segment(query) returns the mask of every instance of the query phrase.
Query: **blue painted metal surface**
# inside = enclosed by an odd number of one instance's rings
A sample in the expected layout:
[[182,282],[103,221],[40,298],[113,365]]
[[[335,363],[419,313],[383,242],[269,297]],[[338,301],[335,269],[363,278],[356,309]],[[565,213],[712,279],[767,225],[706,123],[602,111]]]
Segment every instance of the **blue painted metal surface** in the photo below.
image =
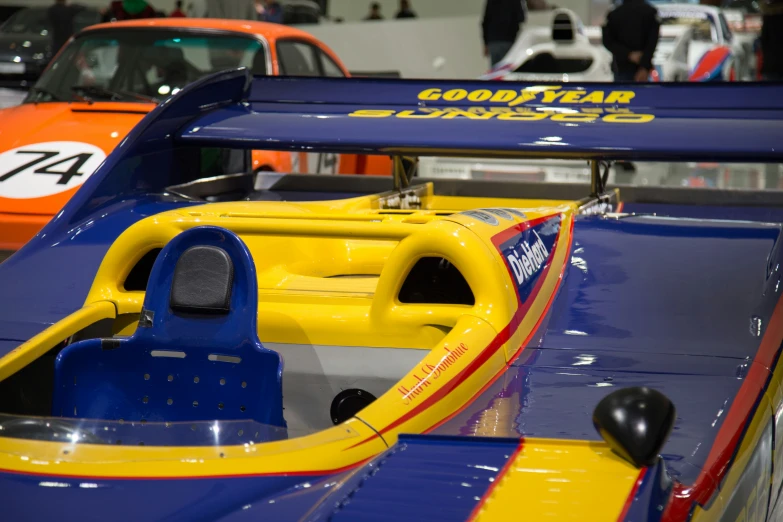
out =
[[771,207],[751,206],[724,206],[702,205],[682,205],[639,203],[624,203],[623,212],[642,214],[655,214],[661,216],[703,219],[717,219],[754,221],[770,223],[783,223],[783,209]]
[[[145,314],[151,314],[151,325],[139,327],[130,338],[113,340],[109,344],[98,338],[71,344],[59,353],[55,365],[55,387],[53,411],[55,416],[128,421],[254,420],[260,423],[284,427],[282,400],[282,361],[279,354],[262,346],[257,334],[257,308],[258,302],[255,265],[252,256],[242,241],[232,232],[216,227],[197,227],[179,234],[164,247],[153,266],[144,302]],[[215,246],[226,252],[233,263],[233,277],[229,312],[225,314],[202,314],[178,312],[169,307],[176,266],[182,253],[195,246]],[[232,361],[208,360],[216,356],[231,357]]]
[[[663,451],[669,470],[673,477],[687,484],[693,482],[698,475],[727,410],[742,382],[736,375],[740,362],[732,360],[718,361],[712,358],[634,354],[621,357],[611,352],[570,352],[558,350],[526,349],[516,364],[479,396],[468,408],[433,432],[439,434],[470,436],[492,432],[502,436],[514,436],[585,440],[601,440],[592,423],[592,410],[602,398],[615,389],[633,386],[649,386],[667,395],[677,406],[677,418],[674,429]],[[679,369],[679,373],[672,374],[665,371],[666,367]],[[498,412],[514,412],[509,416]]]
[[[21,342],[25,341],[52,324],[78,309],[83,305],[104,255],[113,242],[127,227],[148,216],[195,203],[152,196],[115,202],[71,228],[55,229],[41,232],[29,243],[0,266],[0,336]],[[8,352],[0,346],[0,356]]]
[[[464,411],[434,431],[441,434],[479,435],[488,419],[509,419],[494,412],[512,410],[515,416],[493,428],[499,435],[599,440],[591,421],[593,407],[612,389],[629,386],[650,386],[668,395],[677,406],[678,418],[663,453],[672,476],[690,485],[698,476],[726,413],[748,372],[748,359],[755,357],[764,328],[780,295],[779,274],[779,225],[638,217],[619,220],[589,217],[576,220],[571,258],[563,285],[539,331],[512,366]],[[716,294],[703,290],[717,287]]]
[[[3,519],[17,521],[68,520],[75,518],[87,522],[105,522],[109,516],[115,522],[136,522],[142,520],[165,520],[175,522],[189,522],[195,520],[260,520],[238,516],[244,514],[258,517],[257,507],[264,507],[264,520],[296,520],[304,514],[314,501],[303,503],[298,491],[324,493],[324,481],[318,482],[321,477],[296,476],[242,477],[161,480],[151,479],[129,480],[105,479],[92,477],[72,478],[53,475],[28,475],[0,473],[0,490],[4,499]],[[9,502],[8,499],[27,499],[27,502]],[[282,493],[284,498],[277,505],[277,495]],[[321,487],[317,490],[310,488],[311,483]]]
[[660,459],[655,466],[648,468],[632,499],[628,510],[622,522],[656,522],[661,520],[664,508],[667,503],[672,492],[672,483],[667,474],[666,467]]
[[[489,153],[561,157],[599,157],[604,159],[775,161],[783,157],[775,139],[783,130],[783,107],[770,86],[732,87],[721,86],[701,93],[684,86],[569,85],[546,88],[519,83],[370,80],[330,81],[329,79],[255,78],[246,104],[234,105],[199,116],[180,131],[181,142],[214,146],[232,139],[246,148],[335,152],[376,152],[463,153],[467,150]],[[580,112],[587,107],[593,112]]]
[[183,521],[204,520],[228,522],[301,520],[309,522],[363,520],[465,520],[519,446],[519,440],[496,438],[463,438],[403,435],[395,446],[366,464],[353,470],[326,475],[256,476],[182,479],[109,479],[94,477],[65,477],[54,475],[29,475],[0,472],[0,490],[3,498],[36,499],[32,502],[8,502],[3,515],[10,520],[31,520],[66,519],[73,515],[84,521],[103,521],[110,512],[114,521],[160,520]]
[[[683,83],[643,84],[623,84],[594,82],[561,84],[547,83],[502,82],[498,85],[483,81],[447,80],[409,80],[370,78],[352,78],[350,82],[326,78],[267,77],[254,77],[247,99],[252,102],[288,103],[293,101],[320,104],[411,106],[422,100],[428,106],[471,106],[487,102],[494,105],[516,103],[518,98],[502,102],[492,100],[478,101],[468,94],[483,90],[512,90],[518,95],[523,88],[537,93],[535,97],[523,100],[519,105],[536,107],[549,105],[571,107],[605,105],[628,106],[632,108],[733,110],[782,110],[783,102],[779,96],[779,85],[771,83],[724,84],[695,86]],[[441,96],[439,100],[427,99],[435,96],[419,96],[422,91],[439,88],[443,95],[448,91],[461,89],[467,91],[461,98]],[[576,100],[565,101],[566,95],[549,95],[557,98],[547,104],[543,91],[548,89],[563,91],[584,91],[584,95],[575,96]],[[633,92],[633,96],[626,102],[609,99],[609,94],[615,91]],[[603,102],[581,101],[589,94],[598,91],[604,92]]]
[[538,347],[586,351],[597,350],[618,350],[627,355],[638,353],[682,354],[743,358],[755,356],[762,332],[750,327],[758,322],[763,327],[780,295],[778,266],[781,226],[776,224],[666,219],[649,216],[614,219],[590,218],[576,221],[574,243],[566,283],[552,307],[551,317]]
[[466,520],[499,473],[520,445],[519,439],[445,437],[413,435],[401,435],[397,444],[365,466],[356,470],[341,487],[323,499],[306,520],[310,522],[324,521],[343,522],[371,520],[380,521],[406,520],[427,522],[440,520],[449,521]]

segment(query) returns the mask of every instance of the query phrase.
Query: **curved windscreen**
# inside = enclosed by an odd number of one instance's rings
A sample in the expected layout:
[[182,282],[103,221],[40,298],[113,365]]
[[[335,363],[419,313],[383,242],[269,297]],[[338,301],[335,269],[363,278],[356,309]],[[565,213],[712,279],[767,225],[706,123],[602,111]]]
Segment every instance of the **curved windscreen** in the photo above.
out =
[[54,63],[47,69],[31,91],[26,102],[67,101],[113,101],[158,103],[194,81],[218,71],[240,67],[250,68],[254,74],[266,74],[266,56],[261,42],[253,38],[237,35],[208,33],[202,34],[171,29],[142,30],[129,28],[125,30],[99,31],[87,33],[66,47]]
[[[114,421],[50,417],[40,417],[0,414],[0,437],[70,444],[89,444],[131,446],[155,446],[178,447],[252,445],[288,439],[289,435],[286,428],[263,424],[250,420],[222,421],[156,422],[142,422]],[[358,436],[350,427],[342,426],[340,430],[333,432],[334,440]]]

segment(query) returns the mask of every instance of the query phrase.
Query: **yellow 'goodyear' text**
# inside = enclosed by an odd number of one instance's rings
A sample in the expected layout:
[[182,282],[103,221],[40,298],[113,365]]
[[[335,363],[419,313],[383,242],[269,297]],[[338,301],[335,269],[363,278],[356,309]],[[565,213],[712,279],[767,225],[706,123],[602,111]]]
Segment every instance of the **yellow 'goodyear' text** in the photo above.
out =
[[573,90],[564,90],[559,86],[538,86],[519,90],[503,89],[498,90],[484,89],[471,90],[461,89],[452,89],[444,91],[439,88],[432,88],[421,91],[418,95],[419,101],[436,101],[457,102],[465,100],[476,103],[497,103],[512,107],[531,102],[538,104],[604,104],[608,105],[621,104],[628,104],[635,97],[635,92],[631,91]]

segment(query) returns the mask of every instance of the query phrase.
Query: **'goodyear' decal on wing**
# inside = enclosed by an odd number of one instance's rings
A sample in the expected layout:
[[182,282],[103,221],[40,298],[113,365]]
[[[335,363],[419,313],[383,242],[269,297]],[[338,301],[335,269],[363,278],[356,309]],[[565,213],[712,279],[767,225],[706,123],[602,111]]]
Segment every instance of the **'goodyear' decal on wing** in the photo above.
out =
[[610,105],[627,104],[635,97],[634,91],[620,90],[564,89],[560,86],[535,86],[518,90],[504,89],[494,89],[487,88],[468,91],[460,88],[445,90],[438,88],[425,89],[418,94],[418,100],[423,101],[434,101],[457,102],[465,100],[470,102],[500,104],[510,107],[514,107],[524,104],[602,104]]

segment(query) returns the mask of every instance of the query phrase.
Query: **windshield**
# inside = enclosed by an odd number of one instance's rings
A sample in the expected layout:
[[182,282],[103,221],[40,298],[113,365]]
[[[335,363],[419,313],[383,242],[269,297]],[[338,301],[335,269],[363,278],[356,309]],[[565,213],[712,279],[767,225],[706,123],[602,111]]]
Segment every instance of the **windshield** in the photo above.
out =
[[664,10],[660,10],[659,13],[661,21],[661,25],[668,25],[691,26],[693,30],[693,39],[699,41],[712,41],[714,33],[713,20],[707,14],[694,11],[684,11],[680,12]]
[[11,16],[2,27],[2,32],[10,34],[26,34],[30,33],[37,34],[44,36],[48,35],[48,26],[46,14],[46,10],[40,8],[36,9],[30,8],[26,8],[18,11]]
[[[0,28],[0,32],[7,34],[34,34],[42,36],[49,36],[49,25],[47,17],[47,10],[44,8],[24,8],[13,14]],[[95,10],[87,8],[80,11],[74,18],[74,31],[78,32],[86,27],[100,22],[100,14]]]
[[723,5],[727,9],[736,9],[741,10],[747,13],[761,13],[759,3],[755,0],[730,0]]
[[30,102],[55,101],[104,101],[159,102],[177,92],[186,85],[202,77],[221,70],[238,67],[248,67],[256,74],[266,74],[266,57],[261,42],[253,38],[235,35],[197,34],[190,32],[171,30],[128,29],[94,32],[81,37],[67,47],[36,83],[26,101]]
[[[91,444],[133,446],[165,446],[169,447],[222,446],[243,445],[248,446],[287,439],[290,435],[286,428],[264,424],[251,420],[222,420],[175,422],[132,422],[52,417],[23,416],[0,413],[0,436],[9,438],[73,444]],[[358,432],[345,425],[341,430],[324,434],[324,443],[356,437]]]

